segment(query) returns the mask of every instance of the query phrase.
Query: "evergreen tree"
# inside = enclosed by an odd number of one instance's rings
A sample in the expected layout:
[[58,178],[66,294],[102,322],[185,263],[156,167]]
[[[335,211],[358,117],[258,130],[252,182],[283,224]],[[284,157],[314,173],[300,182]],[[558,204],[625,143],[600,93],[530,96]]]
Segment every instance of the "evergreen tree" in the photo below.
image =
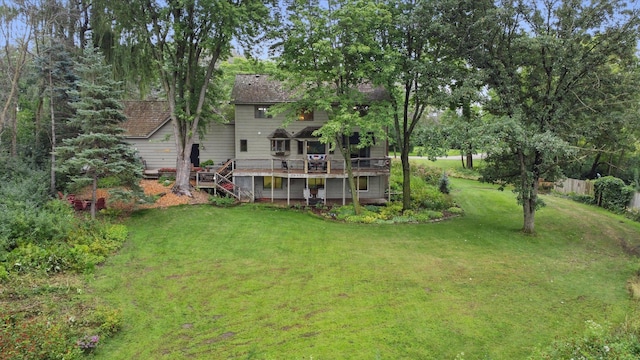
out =
[[121,93],[117,88],[119,84],[111,78],[111,67],[105,64],[102,54],[90,42],[84,49],[82,57],[76,65],[76,71],[80,79],[77,84],[77,90],[70,90],[70,97],[78,99],[72,103],[72,107],[76,110],[75,115],[68,121],[80,129],[80,133],[76,137],[64,140],[64,146],[58,147],[58,153],[62,160],[60,170],[67,172],[73,182],[79,185],[92,184],[92,194],[91,217],[95,218],[96,191],[98,179],[110,176],[117,176],[121,181],[133,184],[141,177],[142,168],[135,155],[135,151],[123,141],[123,129],[118,126],[127,119],[122,111],[123,107],[118,98]]

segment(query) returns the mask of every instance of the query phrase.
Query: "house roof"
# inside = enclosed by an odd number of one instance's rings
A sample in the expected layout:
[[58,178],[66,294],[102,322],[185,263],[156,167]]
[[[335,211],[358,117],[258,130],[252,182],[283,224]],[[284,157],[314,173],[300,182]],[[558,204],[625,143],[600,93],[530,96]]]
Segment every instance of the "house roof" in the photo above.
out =
[[[272,78],[268,75],[256,74],[240,74],[236,76],[231,96],[233,104],[270,104],[283,103],[291,101],[291,92],[285,89],[282,82]],[[363,83],[358,86],[359,91],[366,95],[367,99],[371,101],[378,101],[388,99],[389,95],[386,90],[380,87],[375,87],[370,83]]]
[[234,86],[231,95],[232,103],[239,104],[264,104],[283,103],[289,101],[290,96],[279,81],[272,79],[267,75],[256,74],[246,75],[236,75]]
[[319,127],[305,127],[294,135],[293,138],[298,139],[315,139],[319,137],[315,135],[314,137],[313,132],[321,128]]
[[133,138],[148,138],[170,120],[170,113],[167,101],[156,101],[124,101],[124,112],[128,120],[121,125],[125,130],[124,137]]
[[291,138],[290,134],[284,129],[280,128],[277,128],[275,131],[270,134],[267,138],[270,139],[287,139]]

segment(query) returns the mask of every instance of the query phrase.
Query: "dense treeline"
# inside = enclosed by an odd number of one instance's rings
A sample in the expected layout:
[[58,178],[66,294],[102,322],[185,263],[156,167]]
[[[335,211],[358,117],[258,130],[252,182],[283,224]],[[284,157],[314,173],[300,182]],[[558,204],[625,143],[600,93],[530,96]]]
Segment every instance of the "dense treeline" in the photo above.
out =
[[[206,129],[208,121],[223,121],[228,116],[229,68],[222,65],[237,51],[246,57],[270,55],[271,70],[293,84],[317,85],[296,106],[305,106],[317,95],[316,108],[331,88],[322,84],[339,85],[331,103],[348,104],[358,82],[369,81],[388,90],[390,98],[358,125],[373,129],[387,129],[392,147],[398,151],[403,164],[403,209],[411,209],[408,155],[414,145],[420,145],[424,155],[434,156],[455,147],[466,157],[465,166],[473,167],[472,152],[487,152],[484,180],[515,186],[523,208],[525,232],[533,232],[538,180],[552,181],[563,176],[588,179],[611,174],[628,183],[638,183],[638,83],[638,9],[616,0],[587,4],[579,0],[551,1],[476,1],[452,0],[433,2],[343,0],[329,3],[247,1],[236,7],[224,1],[189,1],[177,4],[133,1],[126,4],[102,1],[18,0],[4,4],[0,10],[0,24],[8,41],[0,56],[0,68],[8,75],[1,80],[0,153],[13,158],[30,157],[44,169],[50,169],[50,195],[69,186],[75,170],[60,165],[55,147],[81,134],[73,104],[80,76],[75,65],[87,46],[96,46],[110,65],[109,73],[124,98],[160,97],[169,101],[176,133],[172,137],[179,155],[175,193],[189,194],[188,163],[193,135]],[[345,121],[331,121],[322,131],[327,142],[342,138],[331,134],[348,131]],[[353,106],[344,105],[335,118],[358,120]],[[254,65],[248,68],[258,70],[266,66]]]
[[[613,0],[586,3],[580,0],[545,1],[505,0],[384,1],[342,0],[328,2],[188,0],[184,1],[16,0],[0,4],[0,36],[5,42],[0,55],[0,135],[0,278],[31,271],[49,274],[67,270],[85,271],[96,265],[123,240],[123,230],[101,222],[79,219],[57,195],[92,184],[95,205],[95,190],[100,179],[110,178],[112,184],[136,185],[142,167],[121,137],[121,99],[160,98],[168,100],[175,131],[172,137],[178,155],[175,193],[189,195],[189,154],[195,134],[204,132],[209,121],[227,121],[233,112],[228,103],[233,72],[268,72],[308,90],[293,107],[318,107],[328,111],[330,120],[317,135],[333,146],[349,148],[339,141],[357,125],[378,137],[386,129],[392,148],[399,151],[402,165],[401,200],[403,212],[413,210],[409,153],[417,145],[426,156],[436,156],[452,148],[459,149],[467,167],[473,167],[472,153],[487,153],[481,172],[484,180],[514,187],[523,210],[523,232],[534,233],[539,180],[554,181],[562,177],[589,178],[611,175],[638,189],[640,182],[640,117],[640,71],[637,57],[640,19],[638,7]],[[364,81],[385,88],[390,98],[363,111],[355,89]],[[236,52],[251,60],[228,62]],[[363,135],[361,147],[370,139]]]

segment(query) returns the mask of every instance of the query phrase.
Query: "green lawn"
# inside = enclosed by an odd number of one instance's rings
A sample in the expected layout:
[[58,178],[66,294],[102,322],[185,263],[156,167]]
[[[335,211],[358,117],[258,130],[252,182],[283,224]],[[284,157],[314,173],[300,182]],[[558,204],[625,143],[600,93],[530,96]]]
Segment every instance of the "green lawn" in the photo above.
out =
[[442,222],[417,225],[359,225],[325,221],[307,213],[249,205],[227,208],[189,206],[140,212],[128,221],[132,236],[123,249],[96,272],[89,296],[101,298],[124,311],[124,330],[101,346],[94,358],[101,359],[452,359],[464,352],[464,359],[526,359],[534,347],[547,345],[557,338],[583,333],[585,320],[614,325],[635,314],[636,303],[630,300],[624,284],[639,267],[638,260],[622,253],[621,241],[640,245],[640,224],[563,199],[547,197],[548,206],[537,213],[537,236],[523,236],[519,231],[523,222],[513,194],[479,182],[453,179],[454,196],[466,211],[466,216]]

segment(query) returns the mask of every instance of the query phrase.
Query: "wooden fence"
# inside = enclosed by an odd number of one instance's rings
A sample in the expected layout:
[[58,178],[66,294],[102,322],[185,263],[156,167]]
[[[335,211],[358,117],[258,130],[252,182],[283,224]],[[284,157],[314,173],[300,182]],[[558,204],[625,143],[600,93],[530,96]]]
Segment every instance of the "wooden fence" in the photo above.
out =
[[554,185],[554,190],[561,193],[566,194],[574,193],[580,195],[594,195],[594,189],[593,182],[589,181],[573,179],[565,179],[565,180]]
[[635,192],[633,197],[629,205],[630,208],[640,209],[640,194],[639,192]]
[[[566,194],[574,193],[580,195],[594,195],[594,189],[593,182],[589,181],[573,179],[565,179],[564,181],[556,183],[554,186],[554,190],[561,193]],[[640,209],[640,193],[636,192],[633,197],[628,206],[631,208]]]

